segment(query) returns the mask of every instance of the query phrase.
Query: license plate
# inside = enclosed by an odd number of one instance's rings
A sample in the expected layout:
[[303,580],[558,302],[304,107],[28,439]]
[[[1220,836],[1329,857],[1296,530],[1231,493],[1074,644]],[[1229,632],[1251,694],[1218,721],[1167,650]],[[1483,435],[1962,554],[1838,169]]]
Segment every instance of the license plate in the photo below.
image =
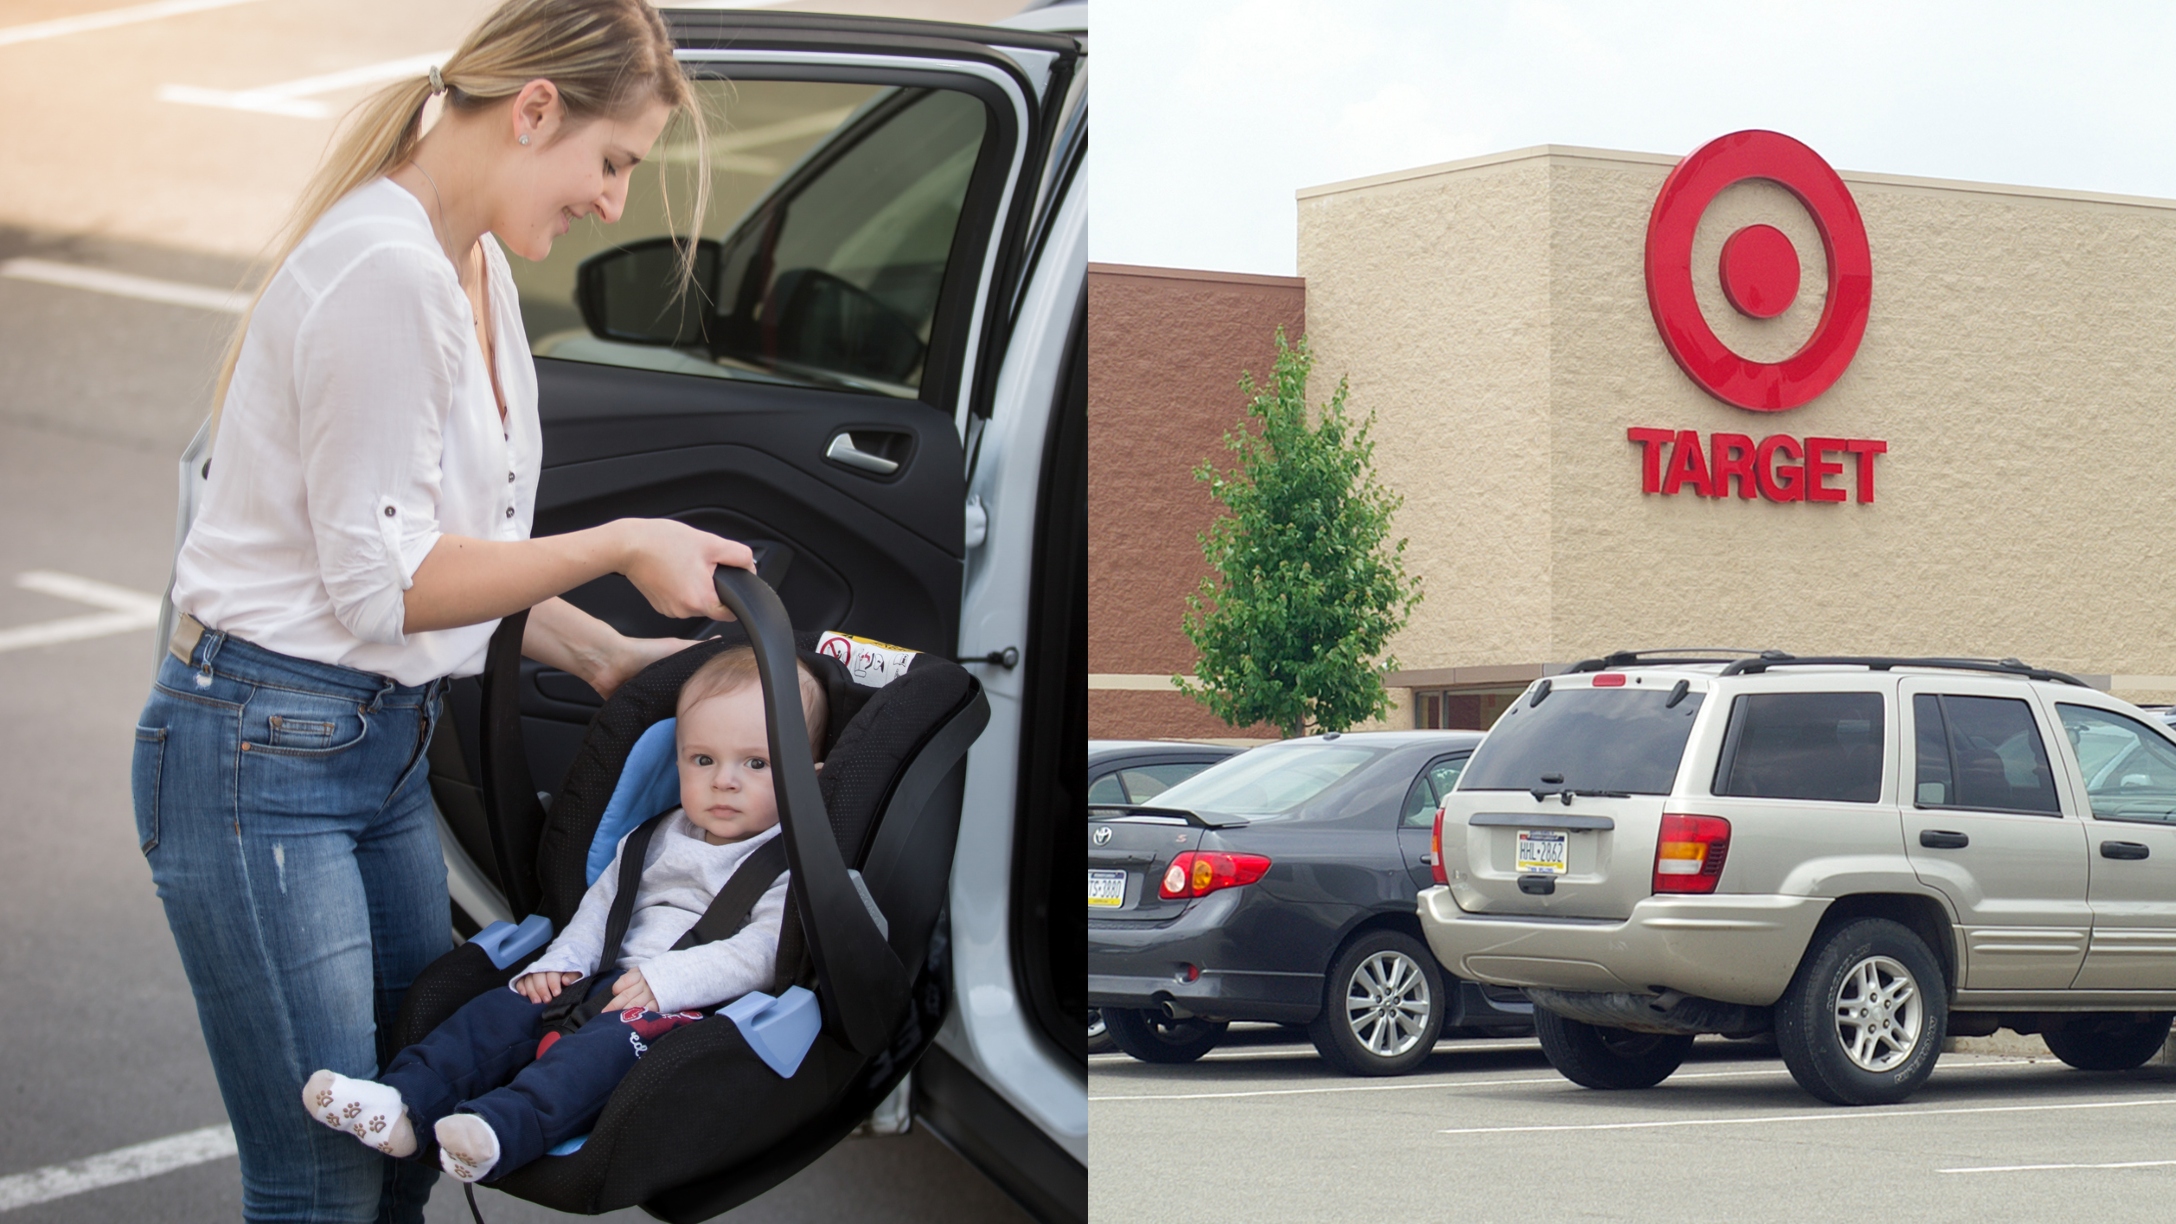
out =
[[1567,869],[1568,836],[1565,832],[1521,830],[1518,835],[1516,871],[1523,873],[1564,874]]
[[1127,873],[1122,871],[1090,870],[1088,874],[1088,904],[1092,907],[1119,907],[1123,904]]

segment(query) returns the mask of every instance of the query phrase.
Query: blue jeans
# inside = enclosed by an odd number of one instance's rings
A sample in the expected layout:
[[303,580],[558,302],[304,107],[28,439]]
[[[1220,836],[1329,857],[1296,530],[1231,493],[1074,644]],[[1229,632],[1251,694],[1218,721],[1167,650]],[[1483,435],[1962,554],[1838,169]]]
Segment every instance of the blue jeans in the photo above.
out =
[[137,728],[131,780],[138,832],[197,1002],[199,1018],[239,1149],[247,1220],[420,1222],[437,1170],[415,1162],[391,1161],[309,1118],[300,1099],[301,1083],[318,1068],[370,1079],[391,1052],[382,1048],[410,981],[451,946],[448,895],[423,752],[438,714],[443,681],[407,687],[361,671],[295,659],[208,631],[185,663],[167,656]]
[[[619,1083],[654,1041],[672,1030],[703,1018],[700,1012],[661,1014],[637,1009],[603,1012],[538,1055],[547,1004],[535,1004],[510,989],[494,988],[471,1000],[421,1041],[396,1055],[380,1079],[398,1090],[419,1136],[427,1138],[438,1120],[455,1112],[476,1113],[490,1126],[502,1146],[494,1178],[532,1162],[563,1141],[590,1131]],[[609,996],[618,973],[607,973],[593,987]]]

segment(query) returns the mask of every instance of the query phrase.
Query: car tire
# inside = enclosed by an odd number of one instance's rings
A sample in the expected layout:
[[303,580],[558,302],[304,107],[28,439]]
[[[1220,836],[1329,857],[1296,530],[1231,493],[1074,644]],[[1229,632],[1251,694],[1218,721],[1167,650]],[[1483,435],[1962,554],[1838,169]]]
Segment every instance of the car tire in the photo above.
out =
[[1841,924],[1817,937],[1774,1011],[1777,1051],[1800,1087],[1828,1103],[1844,1105],[1893,1104],[1907,1099],[1930,1075],[1940,1052],[1947,1025],[1947,986],[1938,961],[1921,938],[1902,924],[1880,918],[1862,918]]
[[2162,1049],[2170,1031],[2172,1014],[2160,1013],[2141,1018],[2132,1014],[2092,1014],[2073,1017],[2065,1024],[2041,1034],[2049,1048],[2058,1058],[2075,1069],[2090,1071],[2125,1071],[2141,1066]]
[[1086,1050],[1090,1054],[1099,1054],[1113,1051],[1117,1047],[1109,1034],[1108,1026],[1100,1010],[1092,1008],[1088,1010]]
[[1445,981],[1432,955],[1416,938],[1398,931],[1380,930],[1360,935],[1339,952],[1326,975],[1323,1009],[1308,1027],[1309,1037],[1324,1060],[1344,1073],[1357,1076],[1389,1076],[1410,1073],[1430,1055],[1441,1033],[1446,1006]]
[[1221,1041],[1228,1026],[1224,1023],[1195,1019],[1173,1020],[1156,1011],[1140,1009],[1102,1008],[1101,1012],[1111,1041],[1121,1051],[1140,1061],[1163,1064],[1182,1064],[1197,1060]]
[[1584,1087],[1608,1090],[1641,1089],[1656,1086],[1676,1071],[1690,1052],[1693,1040],[1691,1035],[1650,1033],[1592,1025],[1537,1008],[1534,1017],[1535,1033],[1550,1064],[1566,1078]]

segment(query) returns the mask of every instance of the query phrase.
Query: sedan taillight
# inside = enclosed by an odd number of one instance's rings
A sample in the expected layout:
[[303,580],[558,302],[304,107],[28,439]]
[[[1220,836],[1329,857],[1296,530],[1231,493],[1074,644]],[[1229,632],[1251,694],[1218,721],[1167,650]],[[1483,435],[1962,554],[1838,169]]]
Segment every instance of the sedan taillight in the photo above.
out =
[[1442,835],[1444,816],[1444,808],[1439,806],[1435,814],[1430,845],[1430,863],[1433,881],[1438,885],[1447,885],[1449,882],[1443,860]]
[[1728,820],[1719,817],[1666,812],[1662,815],[1653,873],[1653,893],[1708,894],[1715,892],[1729,847],[1731,829]]
[[1251,884],[1261,879],[1272,864],[1267,856],[1239,853],[1185,851],[1174,858],[1162,878],[1158,895],[1165,900],[1202,896],[1221,889]]

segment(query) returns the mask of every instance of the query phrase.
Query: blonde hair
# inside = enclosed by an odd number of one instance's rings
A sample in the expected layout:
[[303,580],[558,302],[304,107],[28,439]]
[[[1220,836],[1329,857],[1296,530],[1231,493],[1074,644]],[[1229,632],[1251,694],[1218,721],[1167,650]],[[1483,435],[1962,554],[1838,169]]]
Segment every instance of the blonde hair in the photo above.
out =
[[[699,667],[683,684],[675,713],[682,716],[697,703],[736,692],[760,682],[755,654],[750,646],[735,646],[722,651]],[[812,757],[821,761],[828,717],[828,699],[824,686],[804,661],[796,659],[800,692]]]
[[[632,116],[654,100],[663,102],[685,120],[696,152],[695,191],[680,263],[683,293],[694,274],[696,243],[709,192],[707,127],[697,96],[673,53],[674,43],[665,22],[646,0],[508,0],[473,30],[439,71],[449,109],[473,112],[510,99],[532,80],[546,79],[556,87],[568,121],[561,134],[591,120]],[[306,188],[278,238],[270,267],[276,270],[324,214],[351,191],[409,162],[420,138],[422,111],[436,89],[426,74],[389,86],[366,99]],[[235,330],[220,367],[213,402],[213,434],[258,300],[254,297]]]

